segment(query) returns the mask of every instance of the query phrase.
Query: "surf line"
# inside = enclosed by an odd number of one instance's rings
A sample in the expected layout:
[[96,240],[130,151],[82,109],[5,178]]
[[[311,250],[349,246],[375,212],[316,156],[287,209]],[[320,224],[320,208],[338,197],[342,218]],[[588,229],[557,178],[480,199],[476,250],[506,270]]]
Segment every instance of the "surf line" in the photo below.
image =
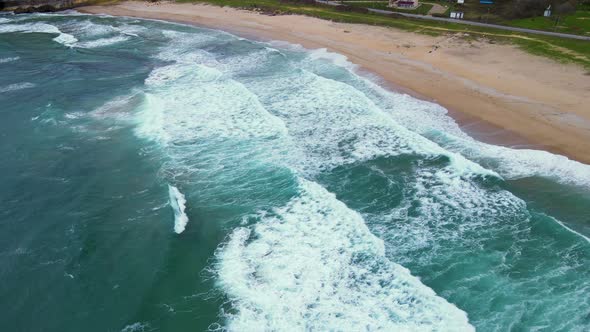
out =
[[187,215],[185,211],[186,207],[186,200],[185,196],[181,193],[177,187],[168,184],[169,194],[169,201],[174,213],[174,229],[175,233],[179,234],[184,231],[189,220]]
[[556,218],[545,214],[542,214],[549,218],[571,233],[576,235],[582,238],[588,242],[589,244],[590,242],[590,238],[589,238],[583,234],[569,227],[562,222]]

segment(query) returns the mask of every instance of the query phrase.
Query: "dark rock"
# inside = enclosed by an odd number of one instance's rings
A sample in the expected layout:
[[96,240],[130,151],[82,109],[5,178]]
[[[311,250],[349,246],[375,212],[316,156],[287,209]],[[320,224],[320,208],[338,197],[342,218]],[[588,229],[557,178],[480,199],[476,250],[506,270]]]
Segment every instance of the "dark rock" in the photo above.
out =
[[0,0],[0,11],[12,11],[17,14],[23,13],[44,12],[51,12],[68,9],[95,2],[92,0],[7,0]]

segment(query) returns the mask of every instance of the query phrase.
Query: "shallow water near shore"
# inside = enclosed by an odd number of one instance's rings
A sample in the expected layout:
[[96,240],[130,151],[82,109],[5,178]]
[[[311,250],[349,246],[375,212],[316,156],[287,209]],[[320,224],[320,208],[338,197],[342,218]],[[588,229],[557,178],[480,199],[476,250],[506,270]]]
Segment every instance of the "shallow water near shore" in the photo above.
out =
[[441,106],[386,90],[361,75],[340,55],[279,43],[258,43],[218,31],[156,21],[65,13],[0,16],[0,294],[0,329],[10,331],[63,331],[310,330],[378,330],[583,331],[590,328],[590,166],[542,151],[518,150],[481,143],[464,134]]

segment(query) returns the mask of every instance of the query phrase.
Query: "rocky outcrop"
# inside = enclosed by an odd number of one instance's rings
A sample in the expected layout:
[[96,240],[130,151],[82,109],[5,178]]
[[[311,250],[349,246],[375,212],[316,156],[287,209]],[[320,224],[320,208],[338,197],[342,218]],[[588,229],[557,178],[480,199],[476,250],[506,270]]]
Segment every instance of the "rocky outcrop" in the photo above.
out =
[[87,4],[96,3],[96,0],[7,0],[9,1],[0,0],[0,10],[5,11],[12,11],[16,13],[45,12],[49,12],[68,9]]

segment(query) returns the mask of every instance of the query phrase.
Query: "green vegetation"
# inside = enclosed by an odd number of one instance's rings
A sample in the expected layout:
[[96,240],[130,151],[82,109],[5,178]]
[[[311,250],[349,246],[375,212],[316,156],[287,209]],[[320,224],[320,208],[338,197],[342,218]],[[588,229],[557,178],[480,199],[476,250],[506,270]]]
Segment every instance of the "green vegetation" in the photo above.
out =
[[463,4],[459,4],[453,3],[451,6],[452,10],[455,10],[464,12],[464,19],[469,20],[482,22],[489,23],[498,23],[502,20],[501,16],[503,5],[501,4],[487,5],[479,3],[479,0],[473,1],[468,0]]
[[561,15],[557,14],[551,17],[535,17],[503,22],[504,24],[519,27],[532,29],[552,31],[566,33],[585,35],[590,35],[590,4],[583,5],[579,5],[577,9],[574,13],[567,15]]
[[410,13],[414,14],[425,15],[434,7],[430,4],[421,4],[418,8],[412,9],[407,9],[393,8],[388,6],[389,2],[387,1],[363,2],[346,1],[342,1],[342,3],[349,6],[365,8],[370,8],[379,9],[397,12]]
[[340,2],[341,3],[348,6],[358,7],[365,8],[370,8],[386,10],[392,10],[392,8],[388,7],[389,2],[387,1],[379,1],[365,2],[347,1],[345,0]]
[[[552,6],[553,14],[565,17],[573,14],[577,7],[579,10],[586,11],[589,4],[588,0],[494,0],[494,4],[490,5],[486,4],[480,4],[479,0],[466,0],[464,4],[457,4],[455,0],[427,0],[429,1],[439,3],[455,10],[464,12],[464,19],[467,20],[488,23],[502,24],[530,28],[538,28],[552,31],[555,21],[550,19],[542,19],[544,10],[550,5]],[[572,21],[566,24],[576,26],[578,22]],[[582,1],[587,3],[576,5]],[[568,30],[568,32],[576,32],[573,30]],[[531,22],[530,18],[535,18]],[[543,20],[537,20],[538,17]],[[512,22],[518,22],[513,25]]]
[[546,36],[507,31],[496,29],[464,25],[455,23],[431,21],[407,18],[393,15],[381,15],[369,13],[364,8],[350,7],[345,8],[316,4],[311,1],[304,1],[291,2],[271,0],[180,0],[178,2],[192,2],[203,3],[220,6],[226,6],[259,11],[271,14],[298,14],[316,17],[338,22],[376,25],[401,29],[409,31],[431,35],[438,35],[460,33],[463,38],[484,38],[499,43],[509,43],[517,45],[524,50],[533,54],[544,56],[562,62],[573,62],[584,66],[590,69],[590,42]]

